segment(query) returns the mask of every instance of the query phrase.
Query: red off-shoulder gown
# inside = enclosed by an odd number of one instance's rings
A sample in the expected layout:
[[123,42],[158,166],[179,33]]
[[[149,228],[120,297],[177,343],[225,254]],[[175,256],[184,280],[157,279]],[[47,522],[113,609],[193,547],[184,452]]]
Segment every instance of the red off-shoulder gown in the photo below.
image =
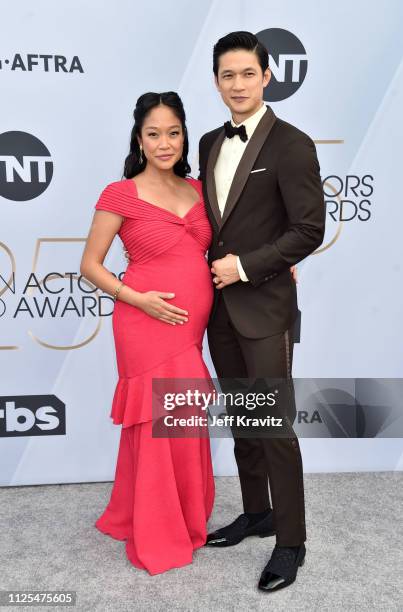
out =
[[206,214],[200,182],[191,178],[187,178],[198,194],[198,200],[183,218],[138,197],[134,180],[127,179],[109,184],[102,193],[94,208],[116,213],[124,217],[119,235],[130,255],[130,263],[122,279],[125,284],[140,292],[152,290],[175,293],[175,298],[168,302],[189,311],[189,322],[173,326],[153,318],[137,308],[119,300],[115,304],[112,320],[119,377],[113,400],[111,414],[114,423],[122,426],[114,483],[109,503],[95,525],[102,532],[120,540],[126,540],[127,556],[133,565],[155,574],[191,563],[193,551],[206,543],[206,523],[211,513],[214,499],[214,482],[208,437],[176,438],[152,438],[152,378],[210,378],[202,356],[202,342],[213,298],[211,275],[205,255],[211,239],[211,230]]

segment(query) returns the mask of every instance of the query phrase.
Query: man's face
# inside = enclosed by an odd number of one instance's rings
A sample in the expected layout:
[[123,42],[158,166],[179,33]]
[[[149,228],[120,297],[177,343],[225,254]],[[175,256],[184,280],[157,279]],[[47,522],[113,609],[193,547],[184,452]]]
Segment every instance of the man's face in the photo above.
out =
[[229,108],[235,121],[239,123],[246,119],[259,109],[263,100],[263,90],[270,81],[271,73],[268,68],[263,75],[257,55],[252,51],[240,49],[228,51],[219,57],[218,66],[218,74],[215,80],[217,88],[221,95],[224,102]]

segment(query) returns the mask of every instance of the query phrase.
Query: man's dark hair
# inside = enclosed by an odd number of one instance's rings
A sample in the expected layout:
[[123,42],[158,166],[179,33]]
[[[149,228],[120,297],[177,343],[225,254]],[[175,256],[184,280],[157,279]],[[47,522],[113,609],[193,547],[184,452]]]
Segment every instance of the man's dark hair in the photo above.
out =
[[216,77],[218,76],[219,57],[228,51],[242,49],[253,52],[256,54],[263,73],[268,67],[268,52],[266,48],[258,39],[254,34],[246,31],[238,31],[236,32],[232,32],[221,38],[218,41],[214,46],[213,55],[213,71]]

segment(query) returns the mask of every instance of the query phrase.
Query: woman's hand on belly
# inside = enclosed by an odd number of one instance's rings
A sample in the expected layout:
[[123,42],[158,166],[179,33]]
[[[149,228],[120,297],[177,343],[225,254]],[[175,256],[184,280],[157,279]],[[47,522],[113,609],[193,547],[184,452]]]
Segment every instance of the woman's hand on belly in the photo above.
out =
[[148,291],[143,293],[139,293],[136,301],[135,306],[144,311],[148,315],[153,318],[155,318],[172,325],[182,324],[188,321],[188,312],[164,301],[175,297],[175,293],[170,293],[155,291]]

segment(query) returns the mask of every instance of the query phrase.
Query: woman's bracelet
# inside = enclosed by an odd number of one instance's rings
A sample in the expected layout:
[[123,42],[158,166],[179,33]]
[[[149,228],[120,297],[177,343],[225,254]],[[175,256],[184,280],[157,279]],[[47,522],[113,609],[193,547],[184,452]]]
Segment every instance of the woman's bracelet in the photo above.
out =
[[117,299],[117,297],[120,291],[124,285],[124,284],[122,281],[121,283],[116,289],[113,295],[113,300],[116,301]]

